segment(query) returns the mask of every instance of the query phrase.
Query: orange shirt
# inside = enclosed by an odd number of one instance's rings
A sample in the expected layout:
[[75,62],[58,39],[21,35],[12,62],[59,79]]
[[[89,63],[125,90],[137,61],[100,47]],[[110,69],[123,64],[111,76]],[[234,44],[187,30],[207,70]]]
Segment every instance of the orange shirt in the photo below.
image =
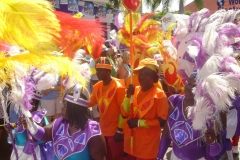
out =
[[[133,80],[132,84],[135,86],[140,86],[140,84],[138,80],[138,74],[133,74]],[[130,76],[126,78],[125,83],[126,88],[128,88],[129,84],[131,84],[131,76]],[[162,89],[162,86],[160,82],[159,81],[156,83],[153,84],[160,89]]]
[[[150,127],[147,128],[139,127],[133,129],[133,153],[132,155],[138,158],[145,158],[147,159],[156,158],[157,156],[160,140],[161,129],[160,124],[158,120],[158,116],[165,120],[167,119],[168,113],[168,101],[166,96],[164,92],[156,87],[154,85],[151,89],[146,92],[142,92],[140,87],[136,87],[133,103],[134,109],[134,117],[139,119],[146,120],[145,124]],[[124,151],[131,154],[130,144],[131,130],[126,123],[124,126]],[[124,108],[122,106],[121,111],[124,117],[129,116],[129,114],[125,112]]]
[[[132,77],[133,75],[133,80],[132,84],[135,86],[139,86],[140,85],[138,79],[138,74],[133,74]],[[125,83],[126,88],[128,88],[129,84],[131,84],[131,76],[130,76],[126,78]]]
[[99,122],[102,133],[105,136],[112,136],[115,134],[118,127],[118,123],[120,112],[121,105],[125,95],[125,88],[123,84],[123,81],[113,78],[111,82],[106,86],[104,86],[102,81],[101,81],[94,85],[93,93],[91,94],[90,98],[89,107],[91,107],[97,104],[98,104],[98,108],[100,115],[100,120]]

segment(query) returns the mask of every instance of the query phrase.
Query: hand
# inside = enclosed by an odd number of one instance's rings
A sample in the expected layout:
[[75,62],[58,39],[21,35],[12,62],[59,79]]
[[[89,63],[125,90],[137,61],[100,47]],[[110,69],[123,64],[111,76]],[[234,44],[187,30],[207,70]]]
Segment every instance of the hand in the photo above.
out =
[[46,96],[49,92],[53,91],[50,89],[46,89],[48,90],[43,90],[43,95]]
[[5,127],[5,131],[6,129],[7,133],[10,133],[12,129],[13,130],[16,126],[16,123],[9,123],[11,124],[6,124]]
[[22,115],[21,117],[20,115],[20,121],[21,125],[25,128],[27,128],[27,122],[25,118],[26,117]]
[[216,139],[215,131],[212,129],[207,129],[205,132],[206,143],[207,142],[211,144],[213,144]]
[[[113,137],[115,142],[118,143],[119,142],[123,142],[123,134],[117,132],[113,135],[115,136]],[[122,132],[122,129],[118,129],[118,131]]]
[[[28,124],[26,119],[24,115],[23,115],[21,116],[20,117],[20,122],[22,126],[26,129],[28,128]],[[31,117],[28,119],[32,122],[33,122],[32,117]]]
[[134,96],[135,86],[131,84],[130,84],[127,90],[127,97],[130,98],[133,94]]
[[138,119],[136,118],[132,118],[127,121],[129,128],[134,128],[138,127]]

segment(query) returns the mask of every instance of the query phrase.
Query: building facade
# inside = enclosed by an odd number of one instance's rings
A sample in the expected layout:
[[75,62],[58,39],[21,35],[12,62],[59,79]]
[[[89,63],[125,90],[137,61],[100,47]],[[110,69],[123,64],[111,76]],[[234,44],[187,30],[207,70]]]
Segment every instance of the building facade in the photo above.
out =
[[[216,11],[220,9],[225,9],[227,10],[232,9],[236,10],[240,9],[240,0],[204,0],[204,8],[208,8],[213,14]],[[193,1],[192,3],[191,3],[186,6],[185,7],[185,11],[189,11],[196,12],[197,10],[196,6],[195,5]]]

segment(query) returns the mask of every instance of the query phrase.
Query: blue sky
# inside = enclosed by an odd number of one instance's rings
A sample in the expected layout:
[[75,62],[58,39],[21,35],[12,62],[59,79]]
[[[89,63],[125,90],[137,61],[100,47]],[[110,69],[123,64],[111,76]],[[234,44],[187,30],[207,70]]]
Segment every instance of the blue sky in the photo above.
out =
[[[173,2],[170,7],[170,11],[177,11],[179,6],[179,0],[173,0]],[[149,8],[146,7],[146,5],[144,5],[145,0],[143,0],[143,13],[148,12],[150,12]],[[194,0],[185,0],[185,5],[186,5],[192,2]],[[161,9],[161,5],[156,9],[159,10]]]

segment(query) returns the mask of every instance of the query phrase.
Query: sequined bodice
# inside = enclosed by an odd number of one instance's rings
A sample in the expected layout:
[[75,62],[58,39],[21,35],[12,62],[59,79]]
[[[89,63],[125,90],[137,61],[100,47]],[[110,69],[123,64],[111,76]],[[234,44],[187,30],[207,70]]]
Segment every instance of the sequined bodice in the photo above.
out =
[[169,116],[168,120],[169,132],[171,140],[174,142],[173,149],[173,150],[175,154],[179,159],[190,160],[196,160],[202,158],[206,156],[206,150],[205,145],[202,141],[201,136],[202,136],[199,131],[193,130],[192,126],[192,122],[191,119],[187,119],[184,114],[183,109],[183,102],[184,96],[178,95],[174,95],[168,98],[170,102],[174,108],[170,115]]
[[[101,134],[100,128],[98,123],[94,121],[89,120],[84,130],[80,130],[76,132],[71,136],[69,135],[68,130],[69,124],[60,117],[61,118],[56,119],[53,126],[53,141],[54,145],[55,159],[71,159],[70,157],[72,156],[82,160],[86,160],[90,159],[90,158],[89,152],[87,155],[89,155],[89,156],[86,157],[86,151],[88,152],[87,146],[89,140],[93,137]],[[83,154],[81,157],[81,153]],[[75,156],[78,155],[77,157]],[[82,157],[84,156],[85,158]]]

